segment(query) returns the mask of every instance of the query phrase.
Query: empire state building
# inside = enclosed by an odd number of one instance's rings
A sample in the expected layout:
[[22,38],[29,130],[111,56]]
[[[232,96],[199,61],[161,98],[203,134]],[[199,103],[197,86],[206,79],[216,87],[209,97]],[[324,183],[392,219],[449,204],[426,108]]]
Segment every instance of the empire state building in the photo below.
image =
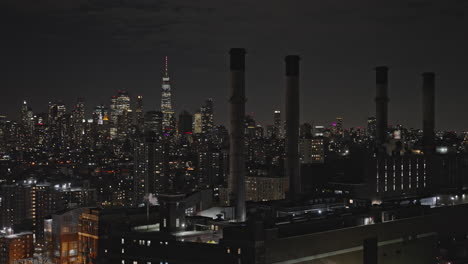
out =
[[175,128],[175,122],[174,111],[172,106],[171,89],[170,80],[168,72],[168,58],[166,55],[165,60],[165,70],[164,75],[162,79],[162,86],[161,107],[161,111],[163,114],[163,127],[164,133],[169,133],[174,132]]

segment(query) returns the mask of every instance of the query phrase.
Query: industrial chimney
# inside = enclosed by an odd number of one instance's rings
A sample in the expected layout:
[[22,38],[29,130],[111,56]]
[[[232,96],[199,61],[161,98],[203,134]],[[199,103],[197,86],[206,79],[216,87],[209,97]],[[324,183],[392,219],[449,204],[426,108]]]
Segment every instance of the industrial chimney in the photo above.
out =
[[386,142],[387,138],[388,120],[388,104],[389,100],[388,95],[388,68],[384,66],[380,66],[375,68],[376,72],[376,96],[375,100],[376,104],[376,142],[378,149],[383,150],[383,146]]
[[245,49],[239,48],[234,48],[230,50],[230,97],[229,101],[230,105],[230,131],[229,135],[230,139],[230,161],[229,186],[229,191],[231,200],[235,200],[235,210],[236,220],[239,222],[244,222],[246,218],[245,199],[245,176],[244,143],[244,134],[245,106],[246,99],[245,94]]
[[292,200],[296,200],[301,192],[301,186],[300,169],[298,148],[299,130],[300,111],[299,104],[299,62],[300,58],[296,55],[290,55],[285,57],[286,67],[286,101],[285,105],[286,121],[286,156],[285,171],[286,175],[289,179],[289,198]]
[[435,126],[435,74],[431,72],[423,73],[423,103],[422,101],[423,109],[423,148],[424,154],[432,154],[435,149],[435,136],[434,132]]

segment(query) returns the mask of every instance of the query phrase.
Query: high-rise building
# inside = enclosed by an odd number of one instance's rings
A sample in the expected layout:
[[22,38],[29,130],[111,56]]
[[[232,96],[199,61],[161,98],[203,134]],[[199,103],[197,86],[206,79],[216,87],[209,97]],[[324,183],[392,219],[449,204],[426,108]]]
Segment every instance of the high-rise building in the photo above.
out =
[[32,110],[31,107],[29,107],[26,101],[23,101],[23,103],[21,107],[21,114],[20,112],[21,118],[21,124],[26,131],[31,132],[33,128],[34,124],[34,115]]
[[300,126],[300,130],[299,134],[300,138],[311,138],[312,136],[312,125],[308,123],[305,123]]
[[369,117],[367,121],[367,133],[370,138],[375,139],[376,137],[376,118],[374,117]]
[[17,261],[24,259],[29,259],[33,257],[34,248],[33,245],[33,234],[30,232],[21,232],[23,233],[0,235],[0,263],[5,264],[11,264],[20,263]]
[[193,133],[198,134],[202,133],[203,129],[202,128],[202,114],[199,112],[198,112],[194,114],[193,129]]
[[144,120],[143,103],[143,96],[139,95],[138,97],[137,95],[137,99],[135,111],[136,118],[135,123],[136,121],[136,126],[140,129],[142,129],[144,124]]
[[52,235],[51,233],[52,241],[52,257],[55,263],[60,264],[77,263],[79,248],[79,237],[78,228],[79,220],[81,213],[87,209],[85,208],[78,208],[66,211],[62,211],[52,215]]
[[343,136],[343,118],[339,117],[337,117],[335,123],[333,123],[333,128],[332,126],[333,132],[334,134],[338,136]]
[[324,136],[325,134],[325,130],[326,130],[324,126],[320,125],[316,125],[315,127],[314,125],[314,136]]
[[73,127],[72,132],[73,142],[78,145],[80,145],[81,144],[84,137],[85,131],[85,107],[83,98],[79,98],[73,110],[71,118],[72,118],[72,124],[71,124]]
[[172,104],[172,99],[170,79],[168,71],[168,58],[166,55],[165,60],[165,68],[164,75],[162,79],[162,84],[161,107],[161,111],[163,114],[163,129],[167,132],[174,132],[175,128],[175,119],[174,112]]
[[193,117],[189,112],[184,110],[179,116],[178,125],[178,130],[179,134],[191,134],[193,130],[192,128],[193,118]]
[[145,202],[145,197],[149,194],[155,194],[159,193],[163,190],[164,184],[163,178],[164,176],[163,160],[164,162],[163,146],[159,136],[152,131],[148,131],[145,136],[140,138],[135,144],[134,155],[134,204],[137,205]]
[[145,132],[150,132],[150,131],[158,135],[162,133],[163,129],[163,113],[158,111],[149,111],[145,113],[144,120],[144,128]]
[[49,102],[48,120],[49,126],[53,126],[57,124],[58,124],[59,120],[66,114],[66,108],[62,101],[58,101],[56,102]]
[[213,100],[210,98],[206,100],[205,104],[201,107],[200,111],[202,116],[202,133],[204,134],[212,132],[212,130],[214,126],[214,122],[213,105]]
[[277,137],[283,137],[284,133],[284,127],[281,120],[281,111],[277,110],[275,110],[274,113],[274,122],[275,132]]
[[130,107],[130,98],[128,92],[125,90],[118,90],[118,95],[111,97],[110,112],[110,122],[111,126],[110,131],[110,135],[112,139],[118,138],[122,139],[126,137],[128,134],[129,125],[131,124],[132,116],[132,111]]
[[311,142],[312,143],[311,147],[311,163],[324,163],[325,159],[325,154],[324,141],[323,137],[315,137],[317,138],[313,138]]
[[99,105],[97,106],[96,106],[93,112],[92,119],[93,117],[93,123],[97,125],[103,125],[109,121],[108,110],[104,105]]

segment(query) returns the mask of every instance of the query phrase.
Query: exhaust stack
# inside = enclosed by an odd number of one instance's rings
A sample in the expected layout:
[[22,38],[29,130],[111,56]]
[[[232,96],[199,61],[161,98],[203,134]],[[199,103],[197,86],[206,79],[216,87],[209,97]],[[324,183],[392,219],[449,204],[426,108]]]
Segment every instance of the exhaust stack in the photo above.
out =
[[286,67],[286,101],[285,105],[286,123],[286,156],[285,171],[286,175],[289,179],[289,198],[293,201],[297,199],[301,192],[301,187],[300,168],[298,148],[299,134],[300,106],[299,108],[299,65],[300,57],[296,55],[290,55],[285,57]]
[[229,135],[230,139],[230,152],[229,161],[230,165],[229,182],[229,191],[231,199],[235,201],[235,215],[237,222],[243,222],[246,220],[245,197],[245,171],[244,148],[245,141],[244,136],[245,105],[246,101],[245,92],[245,57],[246,51],[242,48],[234,48],[230,50],[230,97],[229,101],[230,105],[230,131]]
[[431,72],[423,73],[423,103],[422,101],[423,109],[423,148],[424,154],[430,154],[434,153],[435,149],[435,94],[435,74]]
[[383,147],[387,140],[388,120],[388,104],[389,100],[388,95],[388,68],[384,66],[379,67],[375,68],[376,72],[376,96],[375,100],[376,104],[376,142],[378,149],[383,150]]

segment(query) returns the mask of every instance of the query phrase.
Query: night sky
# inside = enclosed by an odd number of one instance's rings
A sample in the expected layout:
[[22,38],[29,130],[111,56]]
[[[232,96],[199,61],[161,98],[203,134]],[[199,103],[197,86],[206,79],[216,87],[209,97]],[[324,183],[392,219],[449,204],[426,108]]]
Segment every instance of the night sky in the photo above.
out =
[[414,1],[392,0],[242,0],[234,1],[210,0],[2,0],[0,6],[0,37],[1,79],[0,113],[17,119],[21,101],[27,99],[36,113],[46,111],[48,100],[61,99],[70,107],[77,97],[85,97],[88,110],[100,103],[107,103],[117,89],[127,89],[132,96],[144,95],[145,110],[159,108],[161,79],[164,56],[168,56],[173,89],[173,101],[177,112],[186,109],[193,113],[209,96],[215,99],[215,122],[227,124],[228,48],[243,47],[247,49],[247,112],[255,112],[255,117],[263,124],[271,123],[274,109],[282,108],[284,91],[284,55],[298,53],[301,57],[301,97],[302,121],[328,125],[337,116],[343,116],[345,127],[365,125],[367,117],[374,115],[375,77],[373,70],[374,66],[385,65],[390,66],[390,91],[389,118],[390,124],[398,123],[411,127],[421,127],[421,72],[436,71],[436,129],[468,130],[468,12],[468,0],[422,0]]

